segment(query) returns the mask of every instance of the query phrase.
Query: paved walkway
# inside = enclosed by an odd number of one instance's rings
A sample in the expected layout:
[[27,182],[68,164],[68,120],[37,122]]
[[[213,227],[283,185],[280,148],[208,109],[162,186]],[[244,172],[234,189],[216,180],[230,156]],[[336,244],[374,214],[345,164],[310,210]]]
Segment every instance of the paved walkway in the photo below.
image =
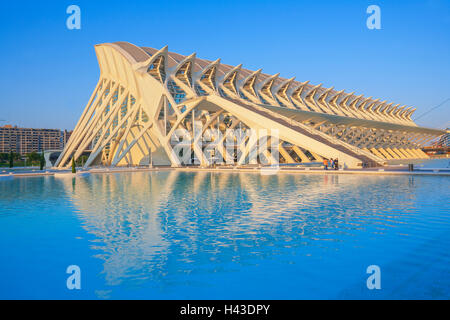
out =
[[87,170],[78,170],[76,174],[72,174],[70,170],[55,170],[51,169],[44,171],[35,170],[12,172],[4,172],[0,171],[0,179],[10,179],[16,177],[54,176],[57,178],[62,177],[85,176],[91,174],[96,174],[128,172],[161,171],[170,171],[175,170],[189,172],[233,172],[231,173],[245,172],[258,173],[264,175],[283,174],[287,173],[302,174],[342,174],[377,175],[421,175],[444,176],[450,176],[450,168],[442,168],[416,169],[413,171],[408,171],[408,167],[390,166],[379,168],[357,169],[324,170],[323,168],[315,167],[299,167],[287,166],[275,167],[243,166],[197,167],[190,167],[173,168],[169,167],[156,167],[150,168],[146,167],[120,168],[94,168]]

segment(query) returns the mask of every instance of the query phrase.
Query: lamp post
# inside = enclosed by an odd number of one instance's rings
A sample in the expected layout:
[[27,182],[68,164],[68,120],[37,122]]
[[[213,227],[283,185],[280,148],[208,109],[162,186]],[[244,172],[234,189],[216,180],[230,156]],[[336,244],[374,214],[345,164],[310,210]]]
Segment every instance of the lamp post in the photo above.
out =
[[153,168],[152,159],[152,151],[150,148],[150,159],[149,168]]
[[210,163],[211,167],[214,167],[214,161],[212,160],[215,160],[215,149],[211,149],[210,156]]

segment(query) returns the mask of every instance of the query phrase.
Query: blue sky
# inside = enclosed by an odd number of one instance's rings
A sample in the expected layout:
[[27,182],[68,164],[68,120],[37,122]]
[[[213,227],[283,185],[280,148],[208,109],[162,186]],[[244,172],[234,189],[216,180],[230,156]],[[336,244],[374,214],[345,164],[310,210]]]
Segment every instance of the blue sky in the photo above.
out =
[[[99,43],[121,41],[158,48],[169,45],[169,50],[185,54],[196,52],[199,57],[209,59],[222,58],[223,63],[235,65],[242,63],[249,69],[263,68],[263,72],[271,74],[280,72],[283,77],[295,76],[298,81],[309,80],[313,83],[357,93],[417,107],[416,117],[450,97],[450,0],[399,1],[298,1],[175,1],[92,1],[2,1],[0,8],[1,70],[0,85],[2,97],[0,104],[0,118],[8,121],[0,123],[31,127],[73,129],[99,77],[99,71],[93,46]],[[450,127],[450,102],[418,120],[419,124],[432,127]],[[82,30],[67,30],[66,25],[66,7],[76,3],[81,9]],[[366,8],[373,3],[381,8],[381,30],[369,30],[366,26]]]

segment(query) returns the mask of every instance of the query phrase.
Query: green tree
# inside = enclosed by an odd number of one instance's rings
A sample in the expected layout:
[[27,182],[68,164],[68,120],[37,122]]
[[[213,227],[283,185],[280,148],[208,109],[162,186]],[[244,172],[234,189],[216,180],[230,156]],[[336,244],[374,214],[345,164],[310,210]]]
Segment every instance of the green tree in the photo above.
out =
[[9,158],[9,166],[11,169],[14,165],[14,155],[12,151],[10,151]]
[[76,170],[74,157],[72,157],[72,173],[76,173]]
[[79,166],[84,166],[84,165],[86,162],[88,158],[86,155],[81,155],[76,162],[76,165]]
[[8,153],[0,153],[0,161],[3,162],[7,162],[9,158],[9,157]]
[[42,152],[40,156],[40,170],[44,170],[43,169],[45,165],[45,161],[44,152]]
[[31,166],[33,165],[33,161],[34,162],[40,161],[40,155],[34,151],[26,155],[26,157]]

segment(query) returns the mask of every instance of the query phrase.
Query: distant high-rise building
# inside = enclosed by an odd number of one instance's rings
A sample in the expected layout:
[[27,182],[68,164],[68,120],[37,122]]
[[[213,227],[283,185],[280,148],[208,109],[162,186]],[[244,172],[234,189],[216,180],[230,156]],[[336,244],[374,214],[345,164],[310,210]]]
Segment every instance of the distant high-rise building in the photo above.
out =
[[59,150],[64,148],[65,144],[70,136],[71,132],[64,131],[64,132],[58,129],[45,129],[23,128],[19,128],[16,126],[6,125],[0,128],[0,152],[3,153],[13,152],[21,154],[25,154],[33,152],[40,152],[46,150]]
[[69,131],[65,130],[62,133],[62,138],[63,146],[64,148],[67,143],[73,131],[74,130]]

